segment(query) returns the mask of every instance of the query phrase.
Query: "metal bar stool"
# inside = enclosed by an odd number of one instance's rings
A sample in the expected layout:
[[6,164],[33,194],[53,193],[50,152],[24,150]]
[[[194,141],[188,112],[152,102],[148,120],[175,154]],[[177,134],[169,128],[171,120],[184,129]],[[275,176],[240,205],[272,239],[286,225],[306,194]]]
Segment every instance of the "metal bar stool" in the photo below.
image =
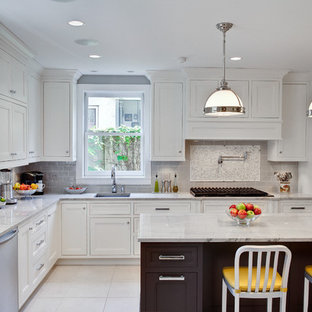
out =
[[[222,312],[226,312],[227,300],[227,288],[234,297],[234,311],[239,312],[239,306],[240,298],[247,298],[254,299],[267,298],[267,311],[272,312],[272,298],[280,298],[280,312],[286,312],[286,301],[288,277],[291,259],[291,251],[285,246],[280,245],[260,246],[247,245],[237,249],[234,262],[234,267],[223,267],[222,292]],[[248,253],[248,266],[246,267],[240,266],[240,258],[243,253]],[[282,275],[277,271],[280,253],[285,254],[283,265]],[[253,265],[254,254],[256,257],[256,266]],[[273,267],[269,264],[273,261]],[[263,265],[262,262],[262,258],[264,258]]]
[[304,301],[303,310],[304,312],[308,312],[308,308],[309,292],[309,283],[312,283],[312,265],[309,265],[305,267],[304,280]]

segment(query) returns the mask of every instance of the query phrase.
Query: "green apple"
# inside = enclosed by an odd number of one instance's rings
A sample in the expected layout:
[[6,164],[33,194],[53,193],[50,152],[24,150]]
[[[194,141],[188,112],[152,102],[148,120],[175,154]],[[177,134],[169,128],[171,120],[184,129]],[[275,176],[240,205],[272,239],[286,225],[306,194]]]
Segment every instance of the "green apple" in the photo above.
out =
[[248,219],[252,219],[255,215],[253,211],[249,210],[248,212],[247,210],[247,217]]
[[4,199],[6,198],[1,197],[0,201],[3,202],[7,201]]
[[241,210],[246,210],[246,207],[244,203],[240,203],[236,205],[236,209]]

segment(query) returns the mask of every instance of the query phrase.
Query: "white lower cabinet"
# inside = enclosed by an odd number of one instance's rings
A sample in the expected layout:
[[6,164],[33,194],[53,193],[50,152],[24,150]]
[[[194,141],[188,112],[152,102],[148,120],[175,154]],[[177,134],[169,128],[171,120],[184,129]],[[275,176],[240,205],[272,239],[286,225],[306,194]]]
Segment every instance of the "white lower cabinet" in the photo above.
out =
[[61,207],[61,254],[64,256],[87,256],[87,204],[83,203],[73,204],[69,203],[67,204],[62,204]]
[[48,231],[47,235],[48,241],[48,250],[47,265],[48,269],[52,268],[53,266],[56,262],[59,256],[59,222],[57,204],[54,204],[48,211],[47,215]]
[[98,218],[93,216],[90,220],[90,252],[91,256],[104,256],[125,255],[129,256],[131,253],[131,218],[111,217],[104,217]]
[[20,227],[19,226],[18,241],[18,270],[19,306],[20,307],[22,306],[32,292],[32,286],[30,266],[31,257],[30,256],[30,230],[33,223],[30,222]]

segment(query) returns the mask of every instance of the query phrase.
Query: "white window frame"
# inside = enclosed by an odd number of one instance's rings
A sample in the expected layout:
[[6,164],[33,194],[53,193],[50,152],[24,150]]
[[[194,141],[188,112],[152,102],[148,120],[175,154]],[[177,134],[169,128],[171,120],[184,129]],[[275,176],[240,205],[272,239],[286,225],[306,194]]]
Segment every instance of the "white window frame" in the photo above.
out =
[[142,125],[143,139],[141,143],[143,160],[142,165],[142,169],[140,173],[134,172],[117,171],[116,174],[117,184],[140,185],[146,185],[151,183],[150,138],[150,111],[150,85],[104,85],[98,84],[94,85],[88,84],[77,84],[77,154],[76,177],[76,182],[93,185],[103,184],[107,185],[112,183],[110,175],[110,171],[103,171],[102,173],[88,176],[85,175],[86,157],[86,147],[87,142],[85,134],[85,126],[87,115],[87,111],[85,105],[85,93],[101,93],[99,92],[123,95],[123,93],[128,95],[132,93],[135,95],[142,92],[144,99],[142,109]]

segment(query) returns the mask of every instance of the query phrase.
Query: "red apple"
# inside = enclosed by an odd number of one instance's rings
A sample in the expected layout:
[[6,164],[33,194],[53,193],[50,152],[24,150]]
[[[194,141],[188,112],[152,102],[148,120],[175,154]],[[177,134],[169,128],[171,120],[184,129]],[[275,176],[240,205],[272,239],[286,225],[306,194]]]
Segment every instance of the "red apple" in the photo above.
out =
[[236,204],[235,206],[234,204],[230,206],[229,209],[236,208]]
[[238,211],[238,218],[243,219],[245,219],[247,217],[247,213],[246,210],[242,210],[244,209]]
[[232,217],[237,217],[238,213],[238,210],[234,207],[230,209],[230,213]]
[[247,211],[251,211],[249,210],[253,211],[254,207],[254,205],[250,203],[246,203],[248,204],[245,204]]
[[259,207],[255,207],[254,210],[254,214],[256,215],[260,215],[262,212],[260,208]]

